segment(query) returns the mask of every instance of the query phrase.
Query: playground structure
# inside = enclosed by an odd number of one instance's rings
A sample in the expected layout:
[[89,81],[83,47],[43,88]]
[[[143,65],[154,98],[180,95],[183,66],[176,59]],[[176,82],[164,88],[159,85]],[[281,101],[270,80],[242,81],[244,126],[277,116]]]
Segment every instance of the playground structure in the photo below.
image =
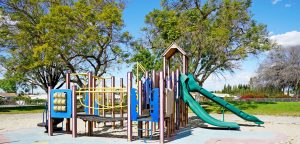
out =
[[[188,58],[186,53],[177,44],[172,44],[163,54],[163,70],[159,72],[153,71],[147,71],[141,64],[137,63],[137,69],[135,79],[132,72],[127,72],[127,85],[123,86],[123,79],[121,78],[119,87],[115,87],[115,77],[104,78],[93,76],[91,72],[80,74],[72,74],[68,73],[66,76],[66,89],[51,89],[49,86],[48,103],[48,121],[47,126],[49,136],[53,135],[53,127],[66,118],[66,133],[72,133],[72,137],[77,137],[77,117],[88,123],[88,136],[93,135],[93,129],[97,123],[102,123],[105,125],[110,122],[114,130],[115,122],[120,120],[120,126],[123,127],[126,119],[127,121],[127,135],[128,141],[134,140],[133,135],[133,128],[137,123],[137,138],[147,137],[151,139],[154,134],[158,134],[160,143],[164,143],[165,139],[175,135],[182,128],[187,126],[188,122],[188,107],[201,119],[205,122],[221,128],[232,129],[239,129],[239,124],[232,122],[225,122],[211,117],[193,97],[189,92],[197,92],[235,114],[243,119],[259,124],[264,124],[259,119],[236,108],[220,98],[214,95],[197,84],[193,75],[188,74]],[[179,51],[182,64],[177,70],[171,67],[171,59]],[[81,86],[75,85],[71,86],[71,75],[77,79],[81,79]],[[77,113],[77,104],[84,107],[84,113]],[[117,94],[120,98],[118,103],[115,98]],[[71,118],[72,120],[72,131],[71,128]],[[110,86],[106,83],[110,81]],[[123,99],[126,94],[127,99]],[[118,117],[115,113],[119,112]],[[127,114],[125,118],[125,111]]]
[[[123,106],[124,101],[123,97],[126,92],[126,88],[123,87],[123,79],[121,78],[119,87],[115,87],[115,77],[105,78],[93,76],[91,72],[87,72],[89,73],[73,74],[67,73],[66,78],[66,89],[53,89],[52,91],[49,86],[48,103],[48,134],[51,136],[53,133],[53,123],[55,119],[59,119],[66,118],[66,132],[71,132],[70,127],[70,118],[72,118],[72,133],[73,137],[77,137],[77,117],[88,123],[87,129],[88,131],[87,135],[91,136],[93,132],[93,128],[95,127],[97,123],[103,122],[105,126],[107,122],[112,122],[112,128],[115,128],[115,122],[119,120],[122,127],[126,117],[124,117],[124,110],[123,108],[128,106]],[[78,79],[81,79],[82,85],[81,87],[77,88],[77,85],[73,85],[71,90],[70,87],[71,75]],[[84,113],[77,113],[77,105],[78,101],[84,108]],[[119,105],[116,105],[115,96],[117,93],[119,96]],[[117,107],[119,112],[119,117],[115,117]],[[107,85],[107,81],[111,81],[110,87]],[[109,110],[110,114],[107,114]]]

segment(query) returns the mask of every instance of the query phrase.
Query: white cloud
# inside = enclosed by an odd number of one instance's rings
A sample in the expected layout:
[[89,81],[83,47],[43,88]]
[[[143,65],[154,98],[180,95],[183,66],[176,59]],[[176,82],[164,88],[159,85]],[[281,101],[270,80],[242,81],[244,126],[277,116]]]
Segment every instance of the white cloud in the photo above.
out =
[[287,8],[293,6],[290,4],[285,4],[284,6]]
[[274,5],[281,1],[282,0],[272,0],[272,4]]
[[300,32],[298,31],[289,31],[291,32],[287,32],[283,34],[274,35],[270,37],[270,39],[276,42],[280,45],[284,47],[295,46],[300,45]]

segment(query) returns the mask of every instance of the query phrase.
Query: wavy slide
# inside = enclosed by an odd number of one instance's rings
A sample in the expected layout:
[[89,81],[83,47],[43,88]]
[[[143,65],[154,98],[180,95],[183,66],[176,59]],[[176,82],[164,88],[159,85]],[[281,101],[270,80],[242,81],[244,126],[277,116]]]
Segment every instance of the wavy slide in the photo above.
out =
[[[181,77],[181,83],[183,90],[183,98],[185,102],[194,103],[193,100],[196,101],[190,96],[189,92],[198,92],[204,96],[210,99],[216,103],[224,107],[238,116],[243,119],[249,121],[253,122],[257,124],[264,124],[264,122],[260,120],[256,117],[252,115],[246,113],[240,110],[222,99],[211,93],[203,88],[197,83],[192,74],[188,74],[188,76],[182,74]],[[211,120],[206,121],[208,120],[203,119],[203,120],[210,124],[221,127],[224,127],[223,124],[219,123],[212,123]],[[193,104],[194,107],[189,107],[194,111],[193,109],[200,109],[205,110],[199,105]],[[207,114],[204,110],[203,114]],[[200,118],[202,119],[200,116],[198,116],[199,114],[196,115]],[[227,127],[230,128],[235,128],[233,127]]]
[[231,122],[224,122],[216,119],[210,116],[201,106],[190,94],[187,88],[187,85],[186,85],[188,78],[186,75],[181,75],[180,78],[181,85],[182,91],[182,98],[183,100],[197,116],[205,122],[218,127],[233,129],[239,129],[239,125],[237,123]]

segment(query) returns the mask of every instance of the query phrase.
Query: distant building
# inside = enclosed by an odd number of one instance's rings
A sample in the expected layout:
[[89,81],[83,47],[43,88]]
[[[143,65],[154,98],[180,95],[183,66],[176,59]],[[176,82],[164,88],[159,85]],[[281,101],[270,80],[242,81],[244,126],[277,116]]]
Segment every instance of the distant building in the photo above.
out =
[[15,93],[0,93],[0,97],[1,97],[6,100],[11,100],[16,97],[17,97],[17,94]]
[[212,93],[215,95],[221,98],[230,97],[236,97],[229,94],[217,93]]
[[47,94],[45,93],[43,94],[29,95],[28,96],[32,99],[47,99]]

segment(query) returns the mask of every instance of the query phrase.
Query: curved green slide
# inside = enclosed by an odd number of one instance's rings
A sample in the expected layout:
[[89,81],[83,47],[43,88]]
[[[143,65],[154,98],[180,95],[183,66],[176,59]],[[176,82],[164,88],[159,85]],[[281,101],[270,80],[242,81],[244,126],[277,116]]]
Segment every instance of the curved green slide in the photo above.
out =
[[[198,92],[204,96],[208,98],[218,104],[232,112],[241,118],[245,120],[253,122],[257,124],[263,124],[265,123],[256,117],[252,115],[246,113],[237,108],[220,98],[208,91],[201,87],[196,81],[193,75],[192,74],[188,74],[187,78],[186,83],[188,87],[187,88],[189,92]],[[183,75],[183,77],[186,77],[186,75]]]
[[239,129],[239,125],[237,123],[231,122],[224,122],[216,119],[210,116],[201,106],[190,94],[187,88],[187,86],[186,84],[188,80],[188,77],[185,75],[181,75],[180,78],[181,85],[182,91],[181,89],[182,94],[182,98],[185,103],[189,105],[190,109],[201,119],[205,122],[218,127],[233,129]]

